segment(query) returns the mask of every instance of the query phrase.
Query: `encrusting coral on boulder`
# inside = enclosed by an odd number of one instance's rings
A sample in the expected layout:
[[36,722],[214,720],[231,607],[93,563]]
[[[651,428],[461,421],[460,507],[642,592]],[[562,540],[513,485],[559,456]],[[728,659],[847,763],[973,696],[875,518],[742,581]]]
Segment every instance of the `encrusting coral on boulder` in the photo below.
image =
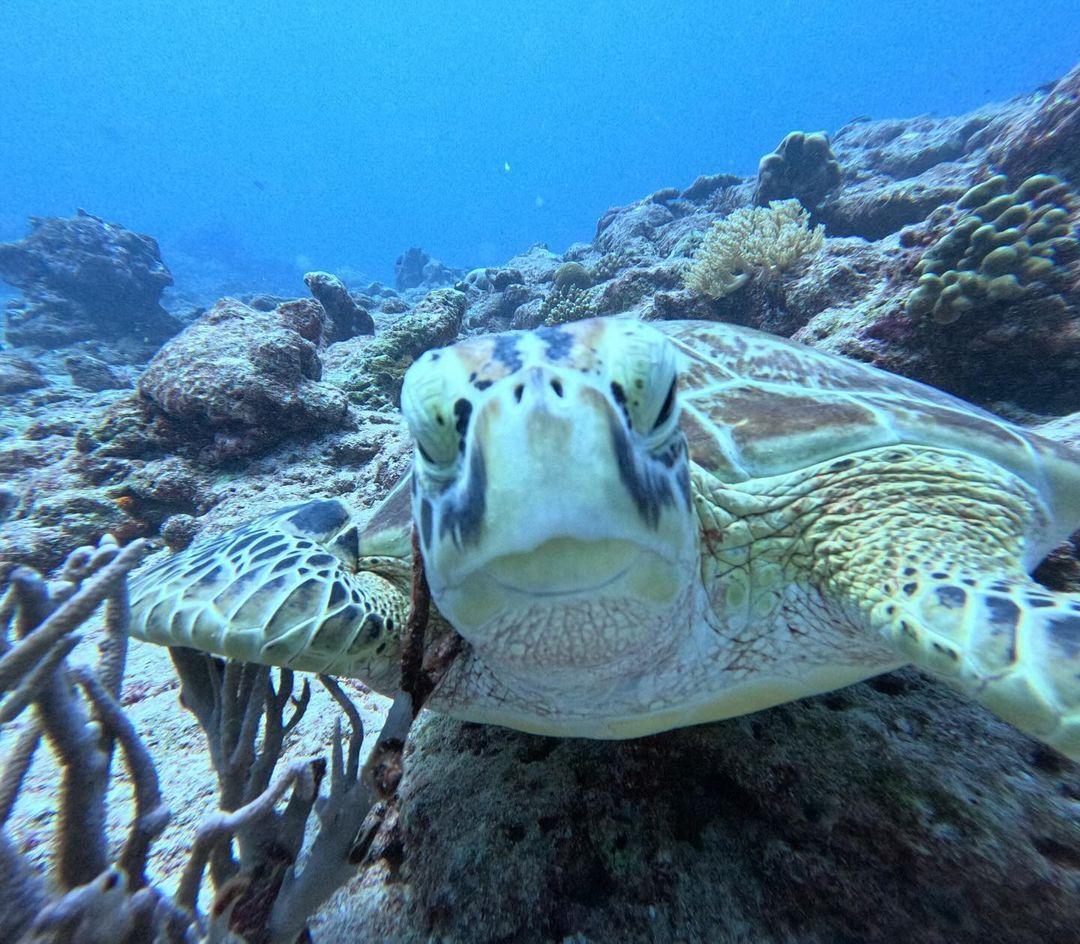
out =
[[396,407],[405,371],[420,354],[429,349],[446,345],[456,338],[461,328],[467,302],[464,294],[454,289],[442,289],[430,293],[410,312],[372,338],[358,338],[333,346],[327,353],[327,377],[345,391],[354,403],[367,408]]
[[686,274],[686,283],[689,288],[713,298],[720,298],[736,291],[756,276],[768,279],[788,270],[801,260],[820,251],[823,244],[824,230],[823,226],[809,227],[809,214],[797,199],[771,202],[768,207],[743,208],[716,222],[706,234]]
[[1040,173],[1025,180],[1015,192],[1009,192],[1006,176],[997,175],[972,188],[957,202],[957,209],[965,213],[946,234],[924,253],[915,270],[920,275],[917,287],[906,300],[906,312],[915,319],[929,314],[937,324],[949,324],[978,309],[1040,295],[1053,299],[1064,309],[1064,300],[1048,286],[1065,274],[1060,264],[1075,255],[1080,247],[1071,220],[1071,198],[1066,184],[1054,177]]
[[755,203],[763,207],[776,200],[796,199],[810,210],[816,209],[828,193],[840,186],[841,170],[825,134],[794,131],[785,136],[776,150],[762,157],[759,166]]
[[20,289],[23,297],[7,303],[7,339],[10,344],[54,347],[88,339],[121,341],[137,353],[156,346],[180,330],[181,324],[158,304],[163,289],[173,281],[154,240],[79,210],[74,218],[31,218],[31,233],[20,242],[0,244],[0,277]]

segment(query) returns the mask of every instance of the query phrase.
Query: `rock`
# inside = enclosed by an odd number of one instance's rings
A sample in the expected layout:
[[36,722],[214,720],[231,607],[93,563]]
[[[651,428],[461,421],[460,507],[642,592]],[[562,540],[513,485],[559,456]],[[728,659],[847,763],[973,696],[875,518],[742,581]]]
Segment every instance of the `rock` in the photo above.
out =
[[1080,822],[1075,815],[1080,769],[934,682],[910,670],[741,718],[630,741],[555,740],[425,715],[406,756],[398,821],[376,850],[377,865],[338,894],[312,929],[316,939],[418,942],[564,941],[619,942],[727,941],[753,944],[920,941],[924,944],[1071,944],[1080,915]]
[[258,312],[233,299],[225,299],[166,346],[153,359],[137,383],[139,394],[173,423],[183,423],[188,437],[195,442],[210,440],[209,459],[251,454],[288,436],[305,435],[342,425],[347,413],[347,399],[341,391],[320,381],[322,370],[316,344],[326,326],[321,306],[314,302],[292,302],[269,313]]
[[96,391],[124,388],[131,385],[118,376],[106,362],[87,354],[77,353],[65,357],[64,366],[75,385],[87,390]]
[[19,393],[46,386],[48,382],[36,365],[30,359],[8,352],[0,352],[0,395],[6,394]]
[[451,343],[458,336],[468,301],[463,293],[453,289],[443,289],[429,293],[413,310],[373,338],[358,338],[332,345],[326,353],[327,379],[344,389],[354,403],[367,408],[397,408],[404,373],[416,358],[426,350]]
[[56,347],[82,340],[132,338],[151,350],[181,329],[180,323],[158,304],[163,289],[173,283],[155,241],[79,210],[75,218],[30,218],[31,233],[20,242],[0,244],[0,277],[22,291],[22,297],[7,304],[7,339],[10,344]]
[[323,306],[332,327],[330,340],[344,340],[357,335],[375,334],[375,324],[369,312],[355,301],[339,278],[331,274],[323,272],[309,272],[304,276],[304,280],[315,299]]
[[454,283],[463,275],[462,270],[450,268],[438,260],[434,260],[420,248],[410,248],[395,261],[395,286],[400,291],[411,289],[429,290]]
[[594,244],[596,249],[602,252],[612,252],[617,251],[647,253],[658,238],[657,230],[674,220],[674,215],[669,207],[646,200],[624,207],[614,208],[606,212],[598,222]]
[[989,147],[989,156],[994,165],[1014,178],[1019,179],[1038,173],[1053,173],[1074,181],[1080,180],[1080,64],[1051,88],[1040,95],[1031,113],[1019,117],[1008,125]]
[[161,537],[168,548],[175,552],[185,549],[191,544],[198,532],[199,528],[197,519],[191,515],[185,514],[176,514],[167,518],[161,525]]

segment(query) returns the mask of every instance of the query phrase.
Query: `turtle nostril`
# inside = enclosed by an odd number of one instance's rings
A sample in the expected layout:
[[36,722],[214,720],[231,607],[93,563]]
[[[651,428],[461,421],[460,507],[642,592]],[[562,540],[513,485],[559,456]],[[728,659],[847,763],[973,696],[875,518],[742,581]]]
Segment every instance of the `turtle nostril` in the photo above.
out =
[[563,388],[561,382],[557,379],[551,379],[550,384],[551,388],[557,397],[563,397]]
[[513,393],[514,397],[516,403],[520,403],[523,395],[524,388],[524,384],[519,384],[515,386]]

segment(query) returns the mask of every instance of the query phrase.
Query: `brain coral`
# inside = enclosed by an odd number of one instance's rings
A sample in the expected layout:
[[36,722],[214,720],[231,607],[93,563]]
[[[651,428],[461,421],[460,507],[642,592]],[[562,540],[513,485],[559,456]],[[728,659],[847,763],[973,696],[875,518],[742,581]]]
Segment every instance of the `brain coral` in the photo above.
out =
[[808,213],[796,199],[771,202],[768,207],[742,208],[715,222],[704,238],[684,279],[688,287],[713,298],[720,298],[739,289],[755,276],[772,277],[789,268],[804,257],[819,252],[823,244],[824,229],[821,225],[810,229]]
[[1039,295],[1056,297],[1048,285],[1062,274],[1061,262],[1076,251],[1079,242],[1070,220],[1071,208],[1067,186],[1056,177],[1040,174],[1028,178],[1013,192],[1007,192],[1007,177],[999,174],[968,190],[956,205],[959,211],[967,211],[938,242],[928,249],[916,267],[919,283],[906,301],[905,310],[911,318],[931,317],[938,324],[951,324],[965,314],[996,303],[1017,301]]

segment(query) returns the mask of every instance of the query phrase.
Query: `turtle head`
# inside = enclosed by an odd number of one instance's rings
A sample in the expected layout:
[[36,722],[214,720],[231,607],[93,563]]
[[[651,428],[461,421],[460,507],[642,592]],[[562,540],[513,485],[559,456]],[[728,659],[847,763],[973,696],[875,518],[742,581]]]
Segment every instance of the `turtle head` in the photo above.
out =
[[689,624],[687,601],[697,561],[696,523],[691,508],[687,445],[680,427],[676,352],[663,334],[638,321],[594,319],[563,326],[470,339],[423,355],[408,369],[402,393],[402,407],[415,441],[412,505],[433,598],[442,613],[490,667],[506,669],[519,679],[586,670],[590,679],[625,673],[626,663],[647,659],[671,648],[677,626]]

